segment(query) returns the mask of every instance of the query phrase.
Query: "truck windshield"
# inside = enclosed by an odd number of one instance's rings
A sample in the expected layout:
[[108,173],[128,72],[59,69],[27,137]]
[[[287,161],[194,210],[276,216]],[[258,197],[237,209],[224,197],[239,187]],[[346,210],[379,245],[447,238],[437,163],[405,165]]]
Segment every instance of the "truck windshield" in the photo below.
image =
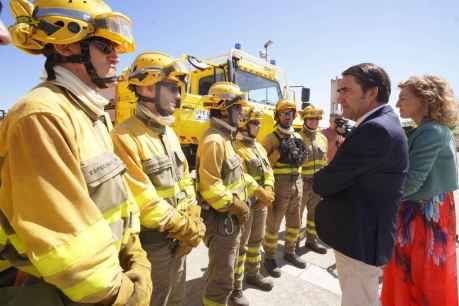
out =
[[279,83],[244,71],[238,70],[236,72],[236,83],[240,86],[241,90],[248,93],[249,101],[262,104],[275,105],[278,100],[282,97],[280,88]]

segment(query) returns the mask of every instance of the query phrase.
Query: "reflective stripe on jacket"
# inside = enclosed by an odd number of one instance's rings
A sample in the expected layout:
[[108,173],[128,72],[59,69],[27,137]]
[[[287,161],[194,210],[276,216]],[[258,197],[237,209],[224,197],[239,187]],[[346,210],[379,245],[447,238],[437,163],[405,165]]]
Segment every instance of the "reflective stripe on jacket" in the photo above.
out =
[[128,171],[127,180],[133,192],[141,212],[141,224],[145,227],[161,230],[172,218],[176,210],[185,211],[197,204],[193,180],[190,174],[188,164],[175,132],[169,127],[154,128],[147,126],[146,122],[134,115],[112,131],[112,137],[117,155],[126,163]]
[[301,135],[295,132],[291,135],[287,135],[283,133],[278,129],[275,131],[267,135],[263,141],[262,144],[266,151],[268,155],[269,160],[273,169],[273,173],[276,175],[283,175],[288,174],[288,175],[301,173],[301,167],[296,167],[291,165],[287,163],[281,162],[281,154],[279,150],[280,143],[279,138],[286,138],[293,137],[301,139]]
[[237,195],[241,200],[246,201],[251,197],[258,185],[254,179],[243,170],[242,160],[236,152],[233,146],[234,137],[233,132],[229,126],[222,121],[212,117],[211,122],[211,127],[208,129],[199,145],[197,154],[199,190],[201,196],[206,203],[216,210],[222,212],[226,211],[233,201],[233,195]]
[[39,277],[58,288],[73,301],[85,303],[96,303],[116,295],[123,277],[119,259],[119,255],[132,233],[138,233],[140,229],[138,210],[122,175],[125,169],[124,164],[114,155],[107,127],[104,123],[104,118],[98,118],[78,105],[78,100],[61,88],[45,83],[35,88],[17,103],[2,123],[0,131],[0,156],[4,157],[0,172],[1,181],[0,192],[0,257],[7,259],[15,267]]
[[246,166],[247,172],[250,175],[256,180],[259,185],[264,186],[270,186],[274,188],[274,177],[273,170],[269,162],[266,151],[261,144],[255,141],[251,143],[243,139],[238,139],[236,143],[236,150],[240,157],[243,159]]
[[327,165],[327,159],[328,141],[324,134],[320,130],[312,131],[302,129],[300,133],[303,139],[307,149],[308,153],[307,158],[302,167],[302,171],[301,172],[304,177],[312,177],[314,173],[315,173]]

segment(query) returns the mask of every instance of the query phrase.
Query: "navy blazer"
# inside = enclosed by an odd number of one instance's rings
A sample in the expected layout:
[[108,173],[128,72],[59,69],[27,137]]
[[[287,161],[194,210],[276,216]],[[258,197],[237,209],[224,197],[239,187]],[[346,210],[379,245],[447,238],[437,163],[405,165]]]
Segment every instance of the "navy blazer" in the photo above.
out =
[[313,190],[324,198],[318,205],[315,218],[317,232],[321,240],[343,254],[371,265],[382,266],[390,260],[393,250],[396,226],[396,216],[402,194],[402,189],[407,175],[408,165],[408,152],[407,139],[397,116],[388,104],[367,117],[358,127],[354,129],[339,148],[334,158],[329,165],[322,169],[314,175],[313,184]]

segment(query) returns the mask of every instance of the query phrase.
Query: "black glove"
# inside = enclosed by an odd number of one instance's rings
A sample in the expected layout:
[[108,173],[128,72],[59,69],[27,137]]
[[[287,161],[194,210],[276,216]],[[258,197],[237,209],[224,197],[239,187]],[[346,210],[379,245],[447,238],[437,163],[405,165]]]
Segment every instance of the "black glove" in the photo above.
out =
[[292,160],[292,164],[298,167],[300,167],[304,163],[308,156],[307,157],[308,154],[307,149],[302,139],[297,138],[293,138],[293,142],[295,146],[295,150],[292,151],[292,155],[291,158]]
[[281,156],[287,156],[289,152],[289,142],[290,138],[283,138],[280,142],[279,148],[279,152]]
[[337,118],[335,120],[334,119],[336,127],[335,130],[338,135],[345,137],[347,137],[352,130],[352,128],[349,124],[347,120],[343,118]]

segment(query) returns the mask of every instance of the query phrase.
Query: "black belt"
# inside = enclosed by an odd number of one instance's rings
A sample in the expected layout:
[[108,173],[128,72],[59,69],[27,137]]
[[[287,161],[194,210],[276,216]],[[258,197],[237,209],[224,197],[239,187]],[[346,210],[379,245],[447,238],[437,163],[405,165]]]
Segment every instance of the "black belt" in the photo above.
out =
[[174,240],[166,236],[166,234],[161,232],[157,230],[153,230],[147,229],[145,231],[143,228],[139,235],[140,240],[142,244],[152,244],[160,246],[169,244]]

